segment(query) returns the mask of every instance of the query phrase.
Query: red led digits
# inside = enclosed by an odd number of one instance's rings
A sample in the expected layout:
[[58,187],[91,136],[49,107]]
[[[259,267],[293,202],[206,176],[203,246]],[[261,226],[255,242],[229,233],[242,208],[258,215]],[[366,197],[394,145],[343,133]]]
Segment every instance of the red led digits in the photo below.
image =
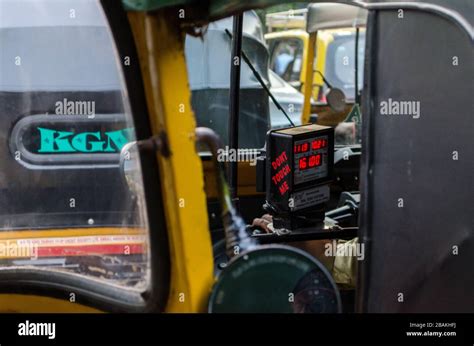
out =
[[321,154],[316,154],[318,155],[313,155],[306,157],[300,158],[298,164],[300,170],[304,170],[308,168],[317,167],[321,165]]
[[306,142],[294,145],[294,153],[298,154],[302,153],[306,153],[311,154],[304,157],[300,157],[298,160],[298,167],[300,171],[305,170],[309,168],[318,167],[322,165],[322,154],[318,154],[314,153],[312,156],[312,151],[322,149],[327,147],[328,143],[327,139],[319,138],[311,139]]
[[309,161],[309,167],[315,167],[320,165],[321,163],[321,156],[319,153],[318,155],[314,155],[310,156]]
[[311,147],[313,150],[317,150],[323,148],[327,146],[327,141],[324,139],[317,139],[312,141]]
[[294,147],[294,153],[303,153],[309,151],[309,143],[304,143],[302,144],[295,144]]
[[327,147],[327,140],[323,139],[316,139],[309,142],[307,142],[300,144],[295,144],[294,147],[294,153],[304,153],[309,151],[310,150],[316,150]]
[[299,169],[302,170],[306,169],[307,167],[307,158],[305,157],[299,159]]

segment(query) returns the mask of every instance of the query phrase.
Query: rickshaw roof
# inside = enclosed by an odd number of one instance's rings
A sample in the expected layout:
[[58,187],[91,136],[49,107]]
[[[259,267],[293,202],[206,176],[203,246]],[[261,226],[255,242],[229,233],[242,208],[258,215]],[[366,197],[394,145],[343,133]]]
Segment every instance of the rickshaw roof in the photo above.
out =
[[366,27],[367,11],[359,7],[351,5],[336,3],[314,3],[309,5],[307,17],[307,33],[313,33],[320,30],[341,28],[348,27]]
[[[208,22],[237,14],[253,9],[263,8],[289,2],[285,0],[185,0],[122,0],[124,7],[130,11],[151,11],[169,7],[185,6],[191,8],[200,8],[198,9],[200,19]],[[472,30],[474,23],[474,16],[470,15],[474,10],[474,1],[470,0],[458,0],[454,1],[438,0],[423,0],[425,1],[413,0],[396,1],[390,0],[358,0],[356,1],[348,1],[338,2],[338,4],[354,5],[368,9],[375,6],[378,8],[389,7],[410,8],[427,9],[429,8],[450,17],[455,17],[456,21],[473,37]],[[318,3],[331,2],[327,0],[321,0],[317,1],[312,1],[312,4]],[[294,2],[304,2],[300,0]]]

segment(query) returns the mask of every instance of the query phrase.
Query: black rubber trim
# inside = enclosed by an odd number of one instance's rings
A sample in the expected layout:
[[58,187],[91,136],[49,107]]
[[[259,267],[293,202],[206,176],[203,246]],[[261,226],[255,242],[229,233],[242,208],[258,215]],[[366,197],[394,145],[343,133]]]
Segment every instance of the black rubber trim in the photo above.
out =
[[[1,279],[0,292],[3,293],[45,296],[58,299],[70,301],[73,304],[79,304],[96,308],[103,311],[112,312],[140,312],[144,306],[144,302],[139,293],[131,289],[127,289],[117,286],[108,284],[100,279],[84,278],[84,276],[65,272],[55,271],[44,269],[20,268],[6,268],[0,270]],[[75,308],[71,306],[71,312]],[[73,294],[74,300],[71,300]]]
[[364,243],[366,255],[365,260],[359,263],[356,293],[356,312],[365,312],[367,308],[368,292],[370,273],[371,235],[370,215],[372,211],[372,189],[369,185],[373,158],[375,149],[373,143],[374,134],[373,117],[375,113],[373,102],[377,88],[375,84],[375,65],[377,61],[377,24],[378,12],[371,10],[368,14],[366,40],[366,48],[364,62],[364,83],[362,97],[362,112],[365,116],[362,125],[362,135],[363,141],[362,148],[360,174],[360,186],[361,196],[359,214],[359,230],[358,234],[360,243]]
[[[164,312],[169,295],[169,285],[171,280],[170,255],[166,221],[164,211],[160,181],[160,175],[156,158],[156,153],[149,151],[142,151],[140,155],[149,226],[151,273],[151,281],[149,290],[142,295],[145,301],[144,312]],[[122,67],[127,88],[129,100],[134,121],[137,140],[149,139],[152,134],[140,66],[133,35],[126,13],[122,6],[118,5],[116,0],[101,0],[102,5],[110,26],[121,61],[126,57],[130,57],[130,65]]]

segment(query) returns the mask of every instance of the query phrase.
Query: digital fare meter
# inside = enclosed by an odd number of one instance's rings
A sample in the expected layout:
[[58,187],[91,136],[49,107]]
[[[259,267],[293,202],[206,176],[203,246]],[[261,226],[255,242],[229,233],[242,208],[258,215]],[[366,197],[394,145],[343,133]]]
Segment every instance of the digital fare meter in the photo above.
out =
[[[321,218],[320,206],[329,200],[329,184],[332,179],[334,147],[334,128],[313,124],[300,126],[270,131],[267,136],[266,199],[274,218],[274,224],[277,228],[279,217],[288,219],[294,216],[310,217],[318,214]],[[293,221],[281,226],[294,227]],[[321,217],[324,218],[324,211]]]

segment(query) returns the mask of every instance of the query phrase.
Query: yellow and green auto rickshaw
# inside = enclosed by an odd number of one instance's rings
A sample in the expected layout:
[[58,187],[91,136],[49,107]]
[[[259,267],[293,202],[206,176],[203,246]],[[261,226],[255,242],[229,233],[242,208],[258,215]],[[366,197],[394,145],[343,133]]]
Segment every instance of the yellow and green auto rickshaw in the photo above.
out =
[[310,18],[313,23],[317,22],[317,27],[313,25],[309,30],[307,26],[308,8],[265,14],[268,33],[264,36],[269,45],[270,57],[270,66],[280,76],[296,88],[304,92],[306,73],[306,68],[308,64],[310,34],[317,32],[316,38],[311,36],[311,40],[316,40],[315,50],[313,54],[314,64],[313,69],[318,72],[313,74],[313,97],[318,103],[327,104],[326,95],[328,87],[325,83],[330,80],[330,86],[340,88],[344,93],[346,100],[354,100],[355,96],[355,44],[358,39],[358,82],[362,82],[365,37],[363,29],[367,15],[365,11],[346,4],[317,3],[311,5],[310,15],[314,16],[317,11],[317,20]]
[[[472,200],[472,123],[469,97],[472,93],[473,55],[472,3],[468,1],[445,3],[435,0],[419,2],[354,1],[349,4],[367,12],[361,104],[362,113],[361,144],[337,147],[337,125],[348,117],[337,118],[331,126],[308,124],[308,106],[303,114],[302,125],[279,129],[245,127],[239,110],[253,107],[246,119],[261,122],[270,98],[276,103],[255,54],[256,48],[244,39],[244,11],[271,6],[281,1],[147,1],[129,0],[39,1],[0,0],[0,112],[1,116],[0,209],[0,312],[463,312],[472,311],[474,275],[468,275],[474,254]],[[206,29],[210,23],[232,17],[232,28],[221,30],[222,47],[211,54],[228,56],[228,100],[211,97],[207,103],[190,89],[188,69],[192,58],[200,59],[203,70],[209,68],[206,48],[197,56],[185,56],[186,41],[198,36],[206,44]],[[196,119],[205,119],[206,106],[219,114],[214,105],[226,105],[221,114],[227,121],[225,145],[211,122],[196,127]],[[308,6],[307,30],[314,44],[320,18],[317,4]],[[258,147],[239,148],[240,136],[248,135],[260,139]],[[251,88],[241,93],[240,74],[248,72]],[[239,149],[252,149],[252,160],[239,160]],[[313,80],[312,53],[310,48],[306,80]],[[312,94],[312,85],[305,89],[307,103]],[[336,97],[334,105],[341,105],[342,98]],[[202,114],[194,116],[199,104]]]

